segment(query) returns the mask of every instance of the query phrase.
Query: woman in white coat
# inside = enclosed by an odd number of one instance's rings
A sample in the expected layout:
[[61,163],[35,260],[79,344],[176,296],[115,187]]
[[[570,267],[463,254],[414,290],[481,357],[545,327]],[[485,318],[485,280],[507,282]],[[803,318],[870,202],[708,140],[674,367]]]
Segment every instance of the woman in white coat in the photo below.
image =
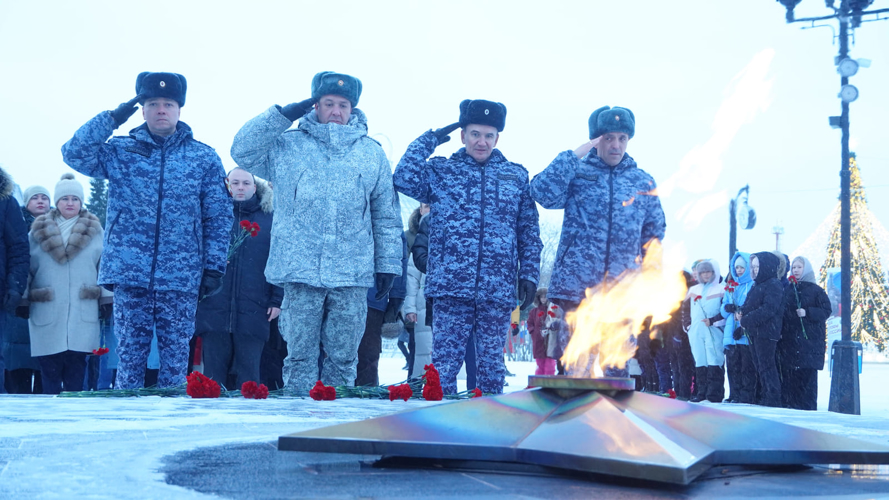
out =
[[[103,230],[97,217],[83,208],[83,187],[71,174],[65,174],[55,188],[54,197],[56,208],[34,220],[29,238],[31,259],[28,294],[30,305],[29,325],[32,357],[37,357],[40,363],[45,394],[57,394],[62,391],[82,391],[87,355],[100,346],[100,302],[111,304],[111,293],[97,285],[98,270],[102,249]],[[104,314],[110,312],[108,306],[102,306]]]
[[687,298],[691,301],[690,308],[691,324],[688,331],[689,342],[695,362],[695,390],[690,402],[699,402],[706,399],[712,402],[722,402],[724,397],[724,366],[723,327],[725,323],[720,310],[724,292],[724,286],[721,282],[718,263],[714,260],[703,260],[696,267],[699,283],[689,289]]

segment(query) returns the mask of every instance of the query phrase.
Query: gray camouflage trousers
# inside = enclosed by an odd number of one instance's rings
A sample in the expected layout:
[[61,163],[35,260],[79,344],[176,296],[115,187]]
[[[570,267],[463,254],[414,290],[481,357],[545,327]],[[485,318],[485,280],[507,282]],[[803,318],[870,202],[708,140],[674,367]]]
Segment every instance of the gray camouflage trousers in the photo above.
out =
[[197,292],[160,291],[128,286],[114,286],[114,312],[115,332],[118,339],[117,353],[120,358],[115,386],[116,389],[132,389],[142,387],[153,334],[156,333],[160,363],[157,387],[170,387],[186,383],[190,340],[195,333],[195,317],[198,299]]
[[476,339],[477,385],[484,393],[499,394],[503,392],[504,372],[504,344],[509,331],[512,308],[507,308],[490,303],[466,299],[443,297],[436,297],[433,301],[433,344],[432,361],[439,372],[444,394],[453,394],[457,392],[456,378],[464,359],[468,339],[474,330]]
[[300,283],[289,283],[284,285],[284,298],[279,326],[282,337],[287,342],[288,356],[284,359],[283,378],[287,392],[305,394],[310,390],[319,379],[318,360],[322,345],[326,357],[323,362],[320,379],[327,386],[353,386],[357,373],[358,349],[365,327],[367,312],[367,287],[319,288]]

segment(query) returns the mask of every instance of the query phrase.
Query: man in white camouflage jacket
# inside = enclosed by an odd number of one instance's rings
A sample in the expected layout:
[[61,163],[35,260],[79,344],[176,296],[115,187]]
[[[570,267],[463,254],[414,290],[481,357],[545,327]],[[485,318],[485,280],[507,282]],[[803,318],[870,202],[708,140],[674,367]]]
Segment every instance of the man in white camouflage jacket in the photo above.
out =
[[[236,136],[230,153],[240,167],[273,183],[275,191],[271,247],[265,274],[269,282],[285,288],[280,327],[288,348],[283,374],[286,389],[301,393],[309,391],[318,378],[318,357],[321,344],[326,354],[320,380],[326,385],[353,385],[357,373],[357,353],[367,314],[367,289],[376,285],[378,300],[387,295],[395,277],[401,274],[402,226],[389,163],[379,143],[368,137],[365,113],[356,108],[363,84],[356,77],[324,71],[312,78],[311,98],[282,107],[273,106],[243,126]],[[299,128],[289,130],[297,119]]]

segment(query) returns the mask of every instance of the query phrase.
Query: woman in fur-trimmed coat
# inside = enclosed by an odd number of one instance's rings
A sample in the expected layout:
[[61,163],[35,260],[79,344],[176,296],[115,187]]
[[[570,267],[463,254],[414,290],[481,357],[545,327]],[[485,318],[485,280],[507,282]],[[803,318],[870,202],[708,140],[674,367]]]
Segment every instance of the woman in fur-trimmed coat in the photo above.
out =
[[87,355],[100,347],[99,303],[111,303],[111,293],[97,285],[98,269],[103,247],[103,230],[97,217],[82,207],[83,188],[70,174],[66,174],[57,185],[55,191],[56,209],[35,219],[29,237],[31,258],[28,297],[30,304],[29,324],[32,356],[37,357],[40,363],[45,394],[58,394],[61,390],[82,391]]

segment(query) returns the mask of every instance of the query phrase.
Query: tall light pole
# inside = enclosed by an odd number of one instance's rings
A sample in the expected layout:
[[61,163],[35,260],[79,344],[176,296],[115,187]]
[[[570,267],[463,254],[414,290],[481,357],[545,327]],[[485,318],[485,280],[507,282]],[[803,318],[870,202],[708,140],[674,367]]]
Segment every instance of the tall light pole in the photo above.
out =
[[839,54],[836,60],[837,70],[841,77],[840,97],[841,101],[841,116],[829,118],[830,126],[842,129],[841,148],[841,282],[841,316],[842,340],[834,343],[831,355],[833,362],[829,411],[860,415],[860,393],[858,371],[858,358],[862,350],[861,344],[852,340],[851,324],[852,310],[851,287],[851,213],[849,143],[849,104],[858,98],[858,89],[848,84],[848,78],[857,72],[859,65],[866,67],[870,61],[854,60],[848,57],[848,47],[849,29],[859,27],[863,17],[889,12],[889,8],[865,11],[875,0],[841,0],[839,7],[835,6],[835,0],[825,0],[826,7],[834,11],[833,15],[814,18],[795,19],[793,10],[802,0],[778,0],[787,10],[786,16],[787,22],[811,22],[836,19],[839,24]]
[[[749,185],[740,189],[736,197],[729,201],[730,222],[729,255],[729,264],[731,267],[731,260],[734,256],[737,250],[736,244],[737,234],[737,227],[739,223],[742,229],[748,230],[754,228],[756,221],[756,215],[754,210],[748,205],[749,189]],[[739,207],[739,200],[742,202]]]

